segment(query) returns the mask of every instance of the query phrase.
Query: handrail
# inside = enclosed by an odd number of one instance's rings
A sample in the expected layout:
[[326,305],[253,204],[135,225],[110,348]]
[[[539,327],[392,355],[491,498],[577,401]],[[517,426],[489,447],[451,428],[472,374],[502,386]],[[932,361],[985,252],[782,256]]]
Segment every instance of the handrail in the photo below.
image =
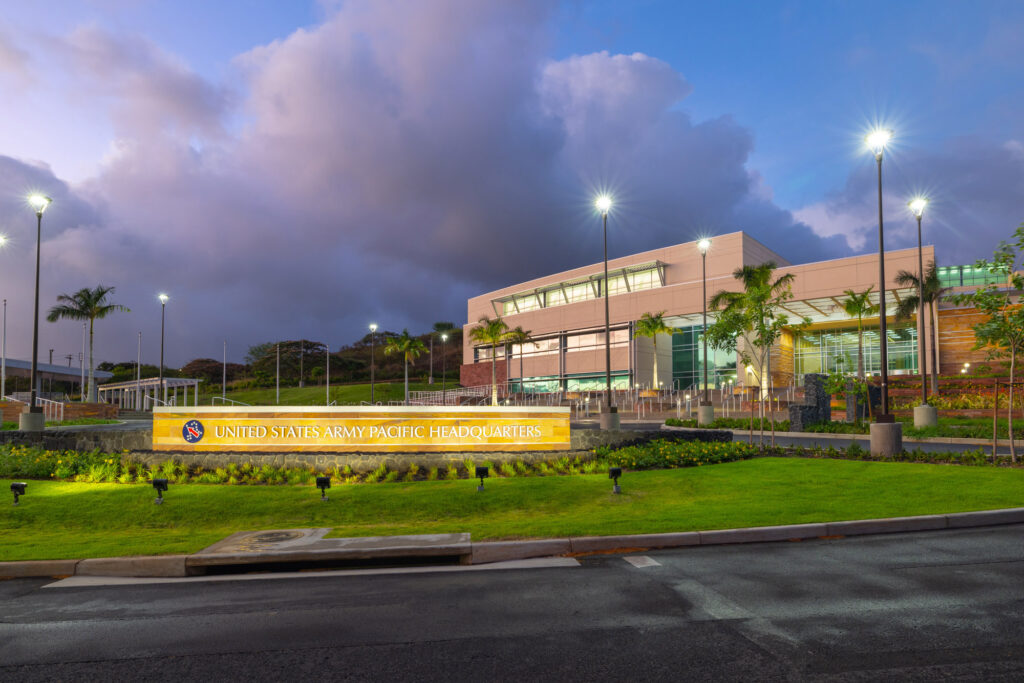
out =
[[147,406],[147,402],[151,402],[159,404],[166,406],[172,405],[172,403],[165,401],[153,396],[145,395],[144,397],[143,408],[145,409]]
[[36,401],[40,404],[47,419],[53,421],[63,422],[64,418],[64,403],[43,398],[37,396]]
[[236,405],[249,406],[253,405],[224,397],[214,396],[211,400],[211,405],[216,405],[216,401],[219,399],[225,402],[229,402]]

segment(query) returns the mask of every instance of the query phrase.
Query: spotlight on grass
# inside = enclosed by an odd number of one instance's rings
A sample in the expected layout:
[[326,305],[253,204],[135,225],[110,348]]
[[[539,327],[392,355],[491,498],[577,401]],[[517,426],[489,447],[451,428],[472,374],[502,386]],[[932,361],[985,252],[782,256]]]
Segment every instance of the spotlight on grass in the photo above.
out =
[[331,483],[330,476],[316,476],[316,486],[321,492],[321,498],[322,502],[327,502],[328,498],[325,491],[331,487]]
[[483,492],[484,488],[484,479],[489,477],[489,468],[486,466],[476,466],[475,470],[476,478],[480,479],[480,484],[477,488],[477,492]]
[[621,467],[609,467],[609,478],[613,479],[614,484],[613,487],[613,494],[621,494],[621,489],[618,483],[618,479],[622,476],[622,471]]
[[26,491],[27,483],[21,482],[14,482],[10,484],[10,489],[14,496],[14,501],[13,505],[15,506],[19,505],[19,496],[25,495]]
[[155,504],[163,504],[163,493],[168,490],[168,479],[164,478],[154,478],[152,481],[152,485],[157,493],[157,497],[154,501]]

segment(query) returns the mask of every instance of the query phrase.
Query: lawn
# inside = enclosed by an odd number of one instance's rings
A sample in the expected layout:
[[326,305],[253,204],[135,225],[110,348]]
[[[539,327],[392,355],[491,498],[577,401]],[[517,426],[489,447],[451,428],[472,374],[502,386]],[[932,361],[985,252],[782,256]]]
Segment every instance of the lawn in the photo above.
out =
[[[46,427],[67,426],[80,426],[91,425],[114,424],[121,422],[115,419],[93,418],[77,418],[77,419],[58,421],[46,421]],[[0,430],[17,430],[19,426],[19,422],[0,422]]]
[[[324,385],[301,387],[282,387],[280,391],[280,405],[326,405],[326,389]],[[357,404],[370,401],[370,384],[365,384],[332,385],[329,397],[339,405],[348,404]],[[228,391],[226,397],[231,400],[254,405],[277,405],[275,388],[269,388]],[[379,383],[374,384],[374,401],[386,404],[390,401],[400,401],[404,399],[404,385],[400,382]],[[421,391],[440,390],[442,385],[439,380],[434,384],[410,382],[409,391]],[[200,393],[199,399],[201,405],[210,405],[213,398],[221,395],[218,390],[211,393]],[[458,384],[449,382],[447,388],[456,388]]]
[[[470,532],[474,540],[668,532],[953,512],[1020,506],[1024,500],[1024,470],[793,458],[762,458],[720,465],[627,473],[621,481],[623,495],[614,496],[606,474],[488,479],[485,493],[476,493],[476,480],[350,485],[336,485],[327,504],[319,502],[319,492],[311,486],[274,486],[172,485],[163,506],[153,505],[154,491],[147,485],[90,484],[31,481],[19,508],[5,504],[0,524],[0,560],[49,559],[195,552],[237,531],[305,527],[333,527],[335,535],[353,536],[451,532]],[[10,479],[0,483],[6,495]]]

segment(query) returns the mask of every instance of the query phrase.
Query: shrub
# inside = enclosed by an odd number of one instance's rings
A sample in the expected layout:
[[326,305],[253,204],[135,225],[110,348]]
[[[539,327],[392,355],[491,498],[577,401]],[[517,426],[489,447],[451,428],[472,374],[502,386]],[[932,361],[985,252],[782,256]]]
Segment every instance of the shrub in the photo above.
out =
[[612,450],[605,447],[597,449],[597,454],[611,465],[636,470],[684,467],[723,463],[753,457],[758,452],[756,447],[742,442],[729,442],[709,443],[703,442],[654,440],[645,444]]

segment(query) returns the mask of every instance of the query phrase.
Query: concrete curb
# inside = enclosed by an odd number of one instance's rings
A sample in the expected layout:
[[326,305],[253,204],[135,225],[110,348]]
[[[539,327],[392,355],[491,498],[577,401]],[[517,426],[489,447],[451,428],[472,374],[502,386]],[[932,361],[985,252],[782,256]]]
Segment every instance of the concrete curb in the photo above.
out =
[[[775,431],[775,437],[798,438],[811,438],[829,440],[869,440],[870,434],[842,434],[818,432],[789,432]],[[967,446],[988,446],[992,445],[992,439],[962,438],[950,437],[926,437],[910,438],[904,437],[903,443],[932,443],[959,444]],[[666,425],[662,425],[660,430],[671,431],[691,431],[697,428],[678,427]],[[734,437],[749,435],[749,430],[723,429],[721,431],[731,432]],[[1004,446],[1009,447],[1010,443],[1009,439],[998,439],[998,446]],[[1014,439],[1015,447],[1024,448],[1024,440]],[[754,430],[755,437],[759,434],[759,430]],[[768,436],[770,432],[766,430],[764,435]]]
[[[584,555],[597,553],[632,552],[652,549],[805,540],[823,538],[948,529],[962,529],[1024,523],[1024,507],[948,514],[860,520],[672,533],[582,537],[472,543],[472,565],[503,561],[562,555]],[[68,560],[0,562],[0,578],[49,577],[76,575],[97,576],[178,577],[189,575],[189,562],[200,555],[165,555]]]

